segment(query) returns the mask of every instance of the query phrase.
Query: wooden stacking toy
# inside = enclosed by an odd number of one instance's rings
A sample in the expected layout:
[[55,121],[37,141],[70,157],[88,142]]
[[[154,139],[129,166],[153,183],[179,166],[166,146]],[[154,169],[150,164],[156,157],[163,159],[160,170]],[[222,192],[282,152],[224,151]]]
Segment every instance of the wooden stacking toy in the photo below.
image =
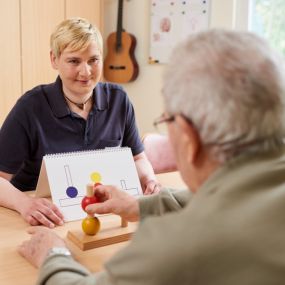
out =
[[[70,240],[76,244],[80,249],[85,250],[104,246],[112,244],[129,240],[136,228],[136,224],[132,224],[128,225],[128,222],[121,218],[120,227],[118,224],[118,216],[108,215],[100,216],[100,218],[87,214],[87,217],[83,219],[81,224],[82,230],[68,231],[67,236]],[[94,194],[94,187],[98,185],[100,183],[96,183],[97,185],[91,184],[87,184],[86,189],[86,195],[82,200],[81,205],[83,210],[85,211],[85,209],[88,205],[96,203],[100,203]],[[106,225],[102,222],[106,220]]]

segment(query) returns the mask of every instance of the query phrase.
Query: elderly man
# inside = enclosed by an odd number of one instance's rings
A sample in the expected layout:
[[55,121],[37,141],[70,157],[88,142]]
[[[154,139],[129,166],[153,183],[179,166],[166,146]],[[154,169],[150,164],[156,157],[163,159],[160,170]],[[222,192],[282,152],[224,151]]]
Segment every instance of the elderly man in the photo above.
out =
[[170,140],[173,146],[181,175],[191,191],[171,191],[166,189],[156,195],[135,200],[112,186],[100,186],[95,189],[95,194],[104,202],[88,206],[89,213],[113,212],[131,221],[141,220],[140,225],[130,244],[105,265],[105,271],[92,275],[65,252],[59,253],[49,249],[55,246],[65,247],[64,242],[47,229],[33,228],[31,240],[23,243],[18,251],[33,264],[40,267],[39,284],[135,284],[139,285],[196,284],[214,285],[229,284],[285,284],[285,188],[284,184],[285,162],[283,141],[284,129],[283,115],[284,75],[280,60],[270,49],[264,41],[253,34],[218,30],[213,30],[192,36],[175,49],[165,75],[163,93],[165,104],[165,112],[154,124],[167,123]]

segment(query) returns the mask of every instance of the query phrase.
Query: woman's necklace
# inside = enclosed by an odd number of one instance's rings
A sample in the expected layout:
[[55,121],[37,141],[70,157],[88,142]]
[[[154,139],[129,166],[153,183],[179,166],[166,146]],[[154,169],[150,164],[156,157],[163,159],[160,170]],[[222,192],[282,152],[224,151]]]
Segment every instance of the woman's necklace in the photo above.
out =
[[84,110],[85,110],[85,107],[87,103],[92,97],[92,94],[85,102],[81,103],[77,103],[73,101],[65,95],[63,96],[71,103],[78,107],[79,109]]

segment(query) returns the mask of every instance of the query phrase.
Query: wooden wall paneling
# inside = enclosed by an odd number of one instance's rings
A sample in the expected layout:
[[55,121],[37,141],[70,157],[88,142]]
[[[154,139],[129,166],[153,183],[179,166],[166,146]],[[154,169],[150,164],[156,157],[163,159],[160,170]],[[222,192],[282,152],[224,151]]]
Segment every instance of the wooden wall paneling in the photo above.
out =
[[1,69],[0,84],[0,128],[8,113],[15,103],[17,99],[21,94],[21,63],[20,40],[19,0],[0,0],[0,36]]
[[40,84],[53,82],[57,76],[57,72],[53,70],[50,64],[49,53],[49,37],[55,26],[63,19],[76,16],[85,17],[98,26],[102,32],[103,6],[102,0],[0,0],[0,35],[1,33],[0,45],[2,68],[0,79],[0,127],[4,119],[15,103],[18,98],[26,91]]
[[75,17],[77,16],[82,17],[87,19],[92,23],[96,25],[101,31],[102,25],[102,1],[100,0],[65,0],[66,2],[66,18]]
[[52,69],[50,62],[49,55],[50,48],[49,47],[49,38],[55,26],[64,19],[65,14],[64,7],[65,9],[65,4],[64,0],[21,0],[21,16],[22,38],[22,63],[23,85],[23,93],[37,85],[44,83],[49,83],[54,81],[57,75],[56,71]]

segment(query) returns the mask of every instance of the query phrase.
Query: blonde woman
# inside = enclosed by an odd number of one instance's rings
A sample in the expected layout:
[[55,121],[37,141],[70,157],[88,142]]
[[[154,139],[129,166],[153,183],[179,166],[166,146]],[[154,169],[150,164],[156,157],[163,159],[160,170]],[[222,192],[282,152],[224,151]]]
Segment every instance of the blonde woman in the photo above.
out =
[[63,224],[63,217],[58,208],[46,199],[32,198],[27,196],[23,191],[35,190],[43,156],[47,154],[94,149],[119,146],[126,146],[131,148],[145,195],[159,191],[159,185],[156,180],[151,166],[144,153],[142,144],[138,133],[133,106],[122,88],[115,84],[99,82],[102,74],[102,54],[103,50],[102,37],[98,29],[84,18],[71,18],[60,23],[52,34],[50,40],[50,58],[52,67],[59,72],[55,82],[47,85],[40,85],[27,92],[20,98],[7,117],[0,132],[0,205],[18,211],[27,222],[32,225],[43,225],[50,227]]

